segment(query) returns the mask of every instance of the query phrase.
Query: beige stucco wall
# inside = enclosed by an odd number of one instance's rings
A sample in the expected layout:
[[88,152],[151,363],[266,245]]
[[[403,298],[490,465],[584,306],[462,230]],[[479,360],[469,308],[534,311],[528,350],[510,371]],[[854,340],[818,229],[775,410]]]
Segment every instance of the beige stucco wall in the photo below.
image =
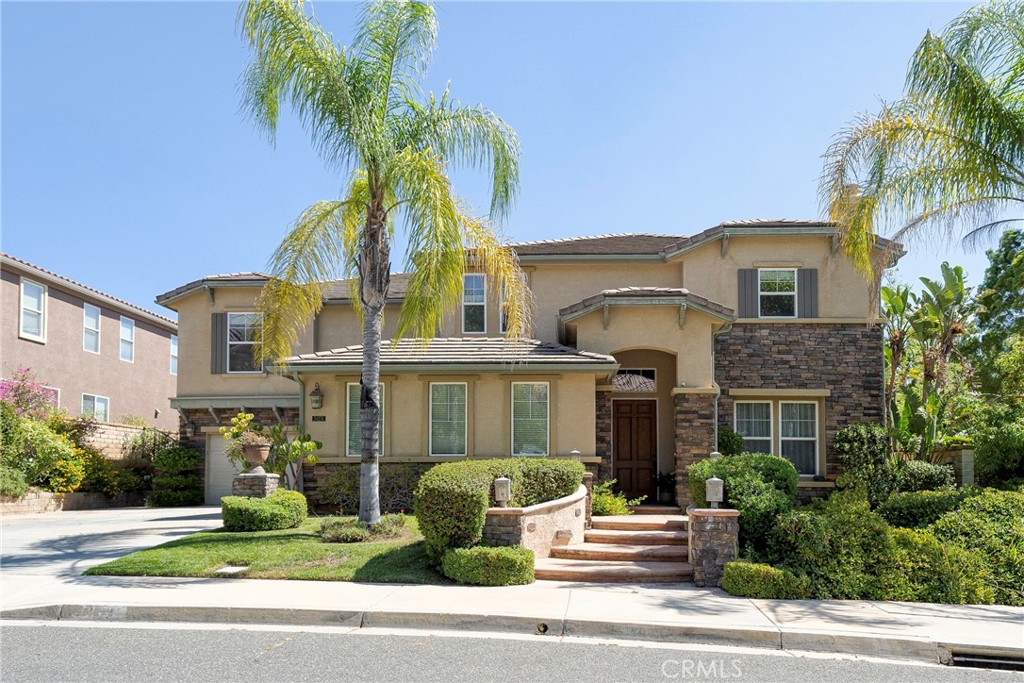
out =
[[[118,309],[97,298],[87,298],[53,281],[5,265],[0,280],[0,377],[9,378],[16,369],[27,366],[34,372],[38,381],[60,390],[60,405],[74,415],[81,414],[82,393],[107,397],[110,402],[110,420],[115,422],[127,414],[140,416],[159,429],[177,430],[178,416],[168,401],[175,393],[175,376],[170,373],[170,339],[174,325],[158,326],[142,319],[130,309]],[[20,278],[22,274],[28,279],[47,287],[45,343],[20,338]],[[86,302],[101,308],[100,354],[83,350],[83,306]],[[134,362],[121,361],[119,357],[120,318],[123,314],[135,322]]]
[[[598,377],[588,373],[571,373],[544,376],[497,372],[471,375],[448,375],[382,374],[381,381],[385,385],[384,458],[423,458],[439,461],[449,459],[443,456],[429,457],[429,382],[465,382],[467,386],[467,447],[470,457],[496,457],[509,455],[511,436],[511,383],[522,381],[549,381],[549,448],[552,455],[567,455],[576,448],[584,456],[596,455],[596,438],[593,427],[595,420],[595,387]],[[306,428],[313,438],[324,443],[319,457],[326,461],[342,458],[347,438],[346,407],[346,384],[359,381],[355,373],[347,375],[303,375],[307,394],[318,381],[324,396],[324,408],[313,411],[306,403]],[[325,422],[313,422],[313,415],[325,416]]]

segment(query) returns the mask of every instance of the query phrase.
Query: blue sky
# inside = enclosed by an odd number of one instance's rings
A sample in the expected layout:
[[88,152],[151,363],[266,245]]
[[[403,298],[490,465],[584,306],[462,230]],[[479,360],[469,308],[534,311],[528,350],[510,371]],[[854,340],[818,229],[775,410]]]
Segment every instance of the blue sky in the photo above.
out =
[[[450,81],[453,94],[467,104],[484,103],[516,127],[523,143],[521,199],[502,230],[515,241],[615,232],[695,233],[727,219],[820,217],[816,185],[829,139],[857,113],[899,96],[908,59],[926,29],[940,29],[968,5],[948,3],[718,3],[506,3],[440,3],[440,38],[426,86],[439,91]],[[293,117],[285,116],[274,148],[240,114],[237,84],[248,54],[235,30],[235,3],[28,3],[2,2],[2,250],[152,309],[155,295],[207,274],[260,269],[291,222],[311,202],[337,196],[344,179],[321,163]],[[987,261],[982,253],[965,255],[957,245],[915,244],[898,271],[904,281],[938,274],[941,260],[964,264],[972,284],[980,281]],[[344,44],[351,38],[358,4],[315,3],[316,17]],[[481,175],[459,171],[452,176],[461,193],[485,209],[486,181]]]

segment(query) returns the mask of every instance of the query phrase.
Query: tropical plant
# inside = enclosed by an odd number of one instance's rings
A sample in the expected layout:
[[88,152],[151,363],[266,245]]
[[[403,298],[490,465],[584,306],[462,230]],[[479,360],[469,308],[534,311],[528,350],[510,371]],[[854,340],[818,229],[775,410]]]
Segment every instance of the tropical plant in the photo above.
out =
[[892,236],[896,242],[942,227],[947,236],[960,235],[962,222],[972,226],[965,239],[968,243],[989,237],[1019,218],[998,220],[1004,211],[1024,201],[1024,58],[1019,37],[1024,33],[1024,3],[996,2],[975,6],[950,23],[940,35],[927,32],[910,61],[903,99],[883,106],[877,115],[862,115],[837,136],[828,150],[820,187],[823,202],[841,231],[844,247],[865,275],[873,270],[871,255],[876,235],[887,222],[898,226]]
[[505,291],[504,311],[509,337],[525,334],[528,318],[528,294],[515,257],[484,220],[475,217],[455,195],[446,174],[450,164],[490,168],[492,216],[501,217],[510,209],[518,188],[519,140],[511,127],[487,108],[462,106],[448,94],[420,96],[419,83],[435,45],[437,26],[433,5],[401,0],[374,1],[364,8],[354,42],[347,48],[336,45],[300,0],[249,0],[240,10],[240,28],[253,56],[244,80],[244,106],[252,118],[273,138],[282,102],[290,103],[306,126],[319,153],[329,165],[349,171],[344,199],[317,202],[303,212],[269,261],[270,278],[259,299],[264,332],[254,351],[260,360],[282,358],[322,306],[322,284],[341,275],[357,278],[353,303],[362,318],[363,348],[360,401],[362,438],[359,520],[373,525],[380,519],[378,485],[381,321],[390,282],[391,246],[397,223],[403,223],[407,235],[406,266],[413,274],[398,320],[397,335],[430,338],[463,289],[463,274],[470,267],[482,270],[494,292]]

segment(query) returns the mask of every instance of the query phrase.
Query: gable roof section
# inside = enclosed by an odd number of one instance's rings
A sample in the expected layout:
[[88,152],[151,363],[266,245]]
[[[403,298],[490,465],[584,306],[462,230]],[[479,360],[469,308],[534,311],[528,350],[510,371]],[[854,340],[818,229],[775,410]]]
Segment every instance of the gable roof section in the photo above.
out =
[[[219,287],[262,287],[271,277],[263,272],[241,272],[236,273],[208,276],[191,282],[169,291],[156,297],[156,303],[168,307],[176,301],[200,289]],[[340,279],[326,282],[323,287],[324,300],[326,303],[351,301],[351,280]],[[404,298],[407,292],[411,273],[392,273],[388,296],[388,301],[398,301]]]
[[690,307],[727,322],[735,321],[735,311],[731,308],[692,293],[688,289],[678,288],[648,287],[627,287],[606,290],[559,310],[559,318],[562,323],[578,318],[592,311],[607,305],[676,305]]
[[131,314],[163,328],[173,331],[177,331],[177,324],[174,320],[140,307],[118,298],[46,269],[5,253],[0,253],[0,264],[7,267],[25,271],[38,279],[49,282],[66,289],[86,298],[104,303],[110,308]]
[[[478,338],[435,338],[425,344],[419,339],[404,339],[397,342],[383,341],[381,348],[381,372],[450,372],[457,371],[582,372],[612,372],[619,366],[613,357],[579,350],[567,346],[530,339],[510,340],[503,338],[482,337]],[[361,368],[363,345],[353,345],[333,350],[290,357],[283,360],[282,372],[315,372],[347,369],[356,372]]]
[[676,243],[684,237],[679,236],[644,233],[619,233],[614,234],[514,243],[510,245],[520,257],[527,256],[551,256],[558,255],[581,256],[629,255],[658,257],[664,249]]

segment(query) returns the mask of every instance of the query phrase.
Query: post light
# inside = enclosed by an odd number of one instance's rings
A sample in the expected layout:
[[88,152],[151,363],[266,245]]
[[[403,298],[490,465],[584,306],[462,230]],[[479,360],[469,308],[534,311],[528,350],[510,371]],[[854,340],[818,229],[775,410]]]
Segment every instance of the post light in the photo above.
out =
[[710,459],[714,459],[722,457],[721,453],[717,451],[714,451],[710,453]]
[[319,386],[319,383],[315,383],[313,391],[309,395],[310,405],[312,409],[317,410],[321,409],[323,406],[324,395]]
[[581,460],[581,452],[577,449],[572,449],[574,450],[570,451],[570,456],[571,456],[573,460],[577,461],[577,462]]
[[706,480],[706,499],[712,508],[718,508],[723,499],[724,489],[724,481],[716,476]]
[[495,479],[494,485],[495,499],[498,507],[507,507],[511,496],[511,482],[509,478],[503,476]]

